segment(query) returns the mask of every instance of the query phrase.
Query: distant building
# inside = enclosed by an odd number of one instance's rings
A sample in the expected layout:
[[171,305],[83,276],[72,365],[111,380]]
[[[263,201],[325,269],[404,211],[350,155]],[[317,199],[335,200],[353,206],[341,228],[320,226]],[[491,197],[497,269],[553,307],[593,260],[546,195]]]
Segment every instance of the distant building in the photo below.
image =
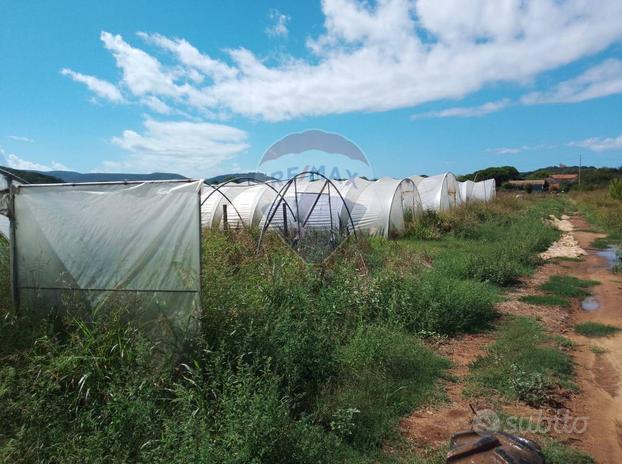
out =
[[573,182],[577,181],[578,178],[578,174],[554,174],[548,177],[550,178],[550,179],[555,181],[562,182]]
[[546,179],[537,179],[533,180],[511,180],[506,183],[507,187],[512,189],[527,190],[531,189],[533,191],[543,191],[548,190],[549,184]]
[[550,186],[549,190],[553,191],[557,191],[564,190],[564,186],[576,182],[578,178],[578,174],[554,174],[546,178]]

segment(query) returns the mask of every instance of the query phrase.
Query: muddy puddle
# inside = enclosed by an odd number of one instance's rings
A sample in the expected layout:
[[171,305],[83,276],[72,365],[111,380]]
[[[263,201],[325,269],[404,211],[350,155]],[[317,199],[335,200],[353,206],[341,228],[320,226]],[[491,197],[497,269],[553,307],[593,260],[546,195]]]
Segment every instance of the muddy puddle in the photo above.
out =
[[617,247],[610,244],[608,247],[602,250],[596,252],[597,255],[606,259],[607,264],[606,265],[608,269],[612,269],[616,264],[620,262],[620,258],[618,254],[619,251]]
[[585,311],[590,312],[598,310],[600,308],[600,304],[598,300],[593,296],[589,296],[582,300],[581,305],[582,309]]

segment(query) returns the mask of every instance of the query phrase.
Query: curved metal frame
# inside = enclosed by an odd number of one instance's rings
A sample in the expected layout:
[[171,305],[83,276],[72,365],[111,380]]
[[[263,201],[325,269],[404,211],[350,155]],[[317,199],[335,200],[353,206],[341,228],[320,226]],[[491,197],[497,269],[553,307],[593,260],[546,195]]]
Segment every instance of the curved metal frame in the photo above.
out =
[[[241,222],[244,227],[248,227],[245,223],[236,207],[233,204],[232,200],[227,197],[220,189],[226,186],[231,183],[242,180],[243,181],[252,181],[256,182],[256,185],[264,185],[268,187],[274,191],[278,197],[279,193],[270,183],[270,181],[258,181],[254,178],[245,176],[241,176],[229,180],[223,183],[219,184],[215,187],[210,184],[204,184],[214,189],[202,201],[200,204],[201,207],[214,193],[219,192],[229,203],[233,207]],[[293,211],[287,202],[286,203],[287,207],[290,211],[294,217]]]
[[234,209],[239,218],[241,223],[243,227],[246,227],[245,223],[236,207],[233,204],[231,200],[226,194],[221,191],[220,190],[221,185],[217,186],[219,187],[213,187],[215,186],[208,184],[204,184],[207,185],[213,189],[204,200],[200,202],[199,208],[201,208],[206,201],[216,192],[219,192],[222,197],[224,197]]
[[[318,199],[326,185],[333,187],[339,196],[347,212],[353,235],[357,238],[356,230],[349,207],[338,189],[331,179],[316,171],[304,171],[289,179],[280,190],[277,196],[271,205],[266,216],[267,218],[263,225],[258,242],[257,250],[259,251],[266,231],[269,227],[281,203],[285,203],[295,219],[297,223],[300,235],[300,223],[298,203],[297,187],[296,180],[301,177],[306,176],[318,176],[325,180],[325,185],[318,194]],[[294,183],[295,194],[297,206],[295,215],[284,196],[292,185]],[[317,203],[317,201],[311,209],[309,215]],[[330,201],[330,189],[329,191],[329,203]],[[332,211],[331,213],[331,224],[332,222]]]

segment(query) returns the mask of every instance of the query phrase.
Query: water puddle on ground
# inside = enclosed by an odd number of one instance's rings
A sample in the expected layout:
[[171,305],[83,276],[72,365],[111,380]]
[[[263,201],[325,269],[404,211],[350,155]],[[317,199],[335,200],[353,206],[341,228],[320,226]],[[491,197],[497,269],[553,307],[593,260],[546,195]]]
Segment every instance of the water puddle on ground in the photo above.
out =
[[593,296],[588,296],[581,302],[581,306],[584,311],[591,312],[599,309],[600,308],[600,304],[598,300]]
[[611,269],[618,263],[620,259],[618,255],[618,250],[616,246],[610,245],[605,249],[601,250],[596,253],[597,255],[606,259],[607,261],[607,269]]

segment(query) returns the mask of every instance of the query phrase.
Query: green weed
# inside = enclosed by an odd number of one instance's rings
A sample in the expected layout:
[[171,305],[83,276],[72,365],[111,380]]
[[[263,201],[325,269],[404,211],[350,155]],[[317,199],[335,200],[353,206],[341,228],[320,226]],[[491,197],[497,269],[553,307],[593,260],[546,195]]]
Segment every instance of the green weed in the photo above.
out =
[[572,361],[567,354],[552,346],[541,325],[535,319],[524,317],[515,317],[503,324],[498,332],[498,338],[488,349],[488,353],[474,362],[471,372],[471,380],[481,387],[493,389],[510,398],[514,398],[535,406],[545,404],[549,399],[550,393],[556,385],[564,385],[568,383],[573,371]]
[[606,324],[595,322],[586,322],[575,325],[575,331],[581,335],[588,337],[604,337],[608,336],[613,335],[622,330],[618,327]]
[[573,348],[576,344],[571,340],[566,337],[559,335],[554,335],[552,338],[560,347],[565,348]]
[[545,458],[547,464],[595,464],[593,458],[587,454],[558,442],[552,440],[548,440],[544,442],[542,447]]
[[569,300],[560,297],[555,295],[525,295],[520,298],[520,301],[530,304],[534,305],[557,306],[561,306],[566,307],[570,305]]
[[[104,308],[111,317],[86,324],[51,312],[34,320],[10,313],[7,246],[0,243],[0,391],[0,462],[171,462],[258,463],[384,462],[382,444],[394,437],[399,418],[415,408],[443,397],[437,382],[447,376],[448,362],[420,343],[419,336],[442,338],[487,329],[496,316],[495,309],[501,286],[511,284],[538,264],[537,254],[559,235],[540,219],[565,208],[563,201],[501,199],[487,204],[472,204],[438,215],[428,214],[408,238],[393,241],[360,238],[348,241],[321,265],[306,265],[279,238],[269,234],[258,253],[256,247],[257,231],[204,231],[202,255],[202,299],[201,332],[189,338],[185,350],[166,363],[161,346],[136,327],[122,309]],[[538,351],[539,363],[553,369],[530,370],[526,355],[505,370],[521,380],[508,385],[524,397],[538,399],[542,389],[556,379],[555,361]]]
[[425,347],[415,338],[405,333],[384,326],[369,326],[358,329],[350,342],[341,349],[338,356],[340,368],[338,377],[329,384],[320,401],[320,416],[323,422],[341,437],[351,443],[356,449],[369,450],[377,448],[386,438],[394,433],[394,418],[405,414],[427,401],[438,396],[435,387],[436,382],[449,365],[448,361],[435,354]]
[[577,279],[576,277],[560,275],[555,275],[550,277],[548,281],[539,286],[540,290],[562,297],[579,297],[588,296],[590,293],[586,289],[600,283],[598,281]]

